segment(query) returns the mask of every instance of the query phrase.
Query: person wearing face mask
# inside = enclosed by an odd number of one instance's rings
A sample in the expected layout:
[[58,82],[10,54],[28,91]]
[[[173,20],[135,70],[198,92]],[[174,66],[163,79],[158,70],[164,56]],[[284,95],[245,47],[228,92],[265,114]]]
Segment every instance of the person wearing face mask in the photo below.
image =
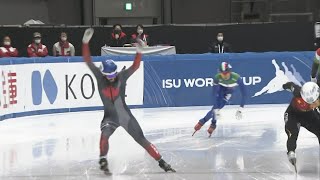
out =
[[144,30],[143,25],[140,24],[136,26],[136,33],[132,34],[131,37],[131,43],[134,44],[136,43],[136,39],[138,38],[142,40],[145,44],[146,45],[148,45],[149,39],[149,35],[145,34],[143,28]]
[[11,40],[9,36],[5,36],[3,40],[3,45],[4,46],[0,47],[0,57],[17,57],[18,55],[18,51],[17,49],[12,47],[11,44]]
[[46,46],[45,45],[41,43],[41,34],[37,32],[36,31],[33,35],[33,42],[29,45],[27,49],[28,55],[30,57],[44,57],[48,55],[48,51]]
[[212,53],[225,53],[232,52],[230,45],[224,41],[224,38],[223,33],[218,33],[217,36],[217,41],[211,44],[210,44],[209,48],[209,52]]
[[60,41],[54,44],[53,49],[53,56],[75,56],[75,49],[73,45],[67,40],[67,34],[64,32],[62,32],[60,36]]
[[113,27],[113,31],[111,35],[111,39],[110,46],[113,47],[123,47],[126,42],[127,38],[126,40],[126,35],[123,31],[122,33],[122,26],[119,24],[115,24]]

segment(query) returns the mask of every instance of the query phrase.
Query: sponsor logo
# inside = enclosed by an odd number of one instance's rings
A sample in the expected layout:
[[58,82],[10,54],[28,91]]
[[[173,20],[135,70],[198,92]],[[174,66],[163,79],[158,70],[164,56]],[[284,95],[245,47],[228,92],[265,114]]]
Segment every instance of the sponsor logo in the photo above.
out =
[[[40,71],[32,71],[32,100],[34,105],[38,105],[42,104],[43,99],[42,98],[44,93],[51,104],[54,104],[57,98],[59,91],[57,82],[54,78],[50,70],[46,70],[43,76]],[[74,99],[78,99],[79,96],[85,99],[91,99],[93,96],[96,90],[95,86],[94,79],[90,74],[84,74],[81,76],[75,74],[71,75],[65,75],[64,87],[65,85],[65,92],[61,92],[65,95],[66,100]]]
[[12,71],[6,72],[2,71],[0,75],[1,83],[0,87],[1,91],[0,92],[2,96],[1,98],[0,96],[0,108],[7,109],[5,108],[9,108],[9,106],[15,105],[18,103],[17,98],[17,73]]
[[213,86],[214,84],[214,82],[212,78],[196,78],[192,79],[168,79],[162,80],[162,88],[170,89],[171,88],[180,88],[183,84],[183,86],[188,88],[197,87],[204,87]]
[[287,65],[283,61],[281,64],[284,69],[284,71],[280,69],[280,67],[275,59],[273,59],[272,62],[273,66],[274,64],[275,72],[275,77],[271,80],[270,80],[268,84],[264,86],[261,90],[255,93],[253,97],[262,96],[260,95],[267,94],[271,94],[276,92],[283,91],[282,85],[290,81],[300,86],[304,83],[305,83],[305,81],[302,77],[300,73],[296,71],[296,68],[291,64],[290,66],[292,70],[293,71],[290,71]]
[[33,71],[32,74],[31,82],[32,94],[32,100],[34,105],[38,105],[42,104],[42,94],[44,90],[46,96],[51,104],[53,104],[56,100],[58,93],[58,88],[56,82],[51,73],[49,70],[48,71],[47,69],[42,78],[42,75],[40,71]]
[[[92,98],[94,94],[96,89],[95,88],[94,78],[89,74],[85,74],[81,76],[80,82],[80,86],[79,84],[74,84],[74,80],[77,80],[75,81],[79,82],[79,75],[78,77],[75,73],[71,78],[69,75],[65,75],[66,94],[65,99],[66,97],[66,100],[72,99],[70,98],[73,97],[73,99],[78,99],[79,95],[78,91],[76,91],[80,89],[82,98],[87,99],[87,100]],[[89,85],[88,87],[86,86]]]
[[261,77],[257,76],[252,76],[254,77],[242,77],[244,85],[248,85],[247,86],[251,85],[255,85],[261,83],[261,79],[262,81]]
[[[208,87],[212,87],[214,84],[214,79],[212,78],[195,78],[191,79],[168,79],[162,80],[162,88],[166,89],[175,88],[181,88],[182,86],[188,88],[199,87],[197,88]],[[243,82],[246,86],[259,84],[261,81],[261,77],[257,76],[252,76],[254,77],[242,77]]]

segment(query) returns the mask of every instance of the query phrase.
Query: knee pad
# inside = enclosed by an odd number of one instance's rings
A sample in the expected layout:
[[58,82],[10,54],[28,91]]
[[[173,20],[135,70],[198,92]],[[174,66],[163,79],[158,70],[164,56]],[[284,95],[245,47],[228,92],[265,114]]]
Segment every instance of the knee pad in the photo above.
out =
[[114,130],[118,128],[119,126],[119,125],[111,121],[102,121],[100,128],[102,132],[104,129],[114,129]]
[[112,135],[116,128],[112,126],[108,126],[108,125],[104,127],[101,129],[102,136],[103,135],[107,137],[110,137]]

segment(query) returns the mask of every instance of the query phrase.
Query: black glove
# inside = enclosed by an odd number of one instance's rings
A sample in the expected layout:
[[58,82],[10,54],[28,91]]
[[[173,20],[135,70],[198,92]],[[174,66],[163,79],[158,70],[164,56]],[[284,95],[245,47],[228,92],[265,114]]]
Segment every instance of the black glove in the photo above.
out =
[[282,88],[283,86],[283,89],[290,91],[292,91],[292,89],[291,89],[293,85],[293,83],[291,82],[287,82],[289,83],[283,84]]

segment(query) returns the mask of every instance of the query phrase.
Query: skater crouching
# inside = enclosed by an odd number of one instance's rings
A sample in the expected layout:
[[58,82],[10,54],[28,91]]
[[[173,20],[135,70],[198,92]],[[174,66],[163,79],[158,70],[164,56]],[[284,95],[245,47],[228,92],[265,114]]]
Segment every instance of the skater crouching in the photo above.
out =
[[284,115],[285,127],[285,131],[288,137],[287,144],[287,149],[288,161],[296,167],[296,156],[295,151],[297,146],[296,142],[298,137],[299,131],[301,126],[305,128],[309,131],[316,135],[320,145],[320,116],[319,112],[314,109],[320,106],[319,93],[319,87],[316,83],[312,82],[307,82],[301,87],[291,82],[289,82],[283,85],[283,89],[287,90],[293,93],[293,97],[290,104],[287,109]]
[[206,117],[201,118],[195,126],[194,129],[195,130],[192,136],[198,131],[199,131],[204,124],[211,119],[211,124],[207,131],[210,138],[216,127],[216,123],[220,116],[220,110],[228,103],[232,96],[236,87],[239,86],[241,93],[242,97],[240,106],[236,113],[236,119],[242,119],[242,111],[244,107],[246,99],[247,94],[246,93],[246,89],[243,83],[243,81],[240,75],[234,72],[232,72],[232,68],[230,64],[226,62],[222,62],[218,72],[215,76],[212,97],[213,95],[213,106],[211,110],[204,116]]

